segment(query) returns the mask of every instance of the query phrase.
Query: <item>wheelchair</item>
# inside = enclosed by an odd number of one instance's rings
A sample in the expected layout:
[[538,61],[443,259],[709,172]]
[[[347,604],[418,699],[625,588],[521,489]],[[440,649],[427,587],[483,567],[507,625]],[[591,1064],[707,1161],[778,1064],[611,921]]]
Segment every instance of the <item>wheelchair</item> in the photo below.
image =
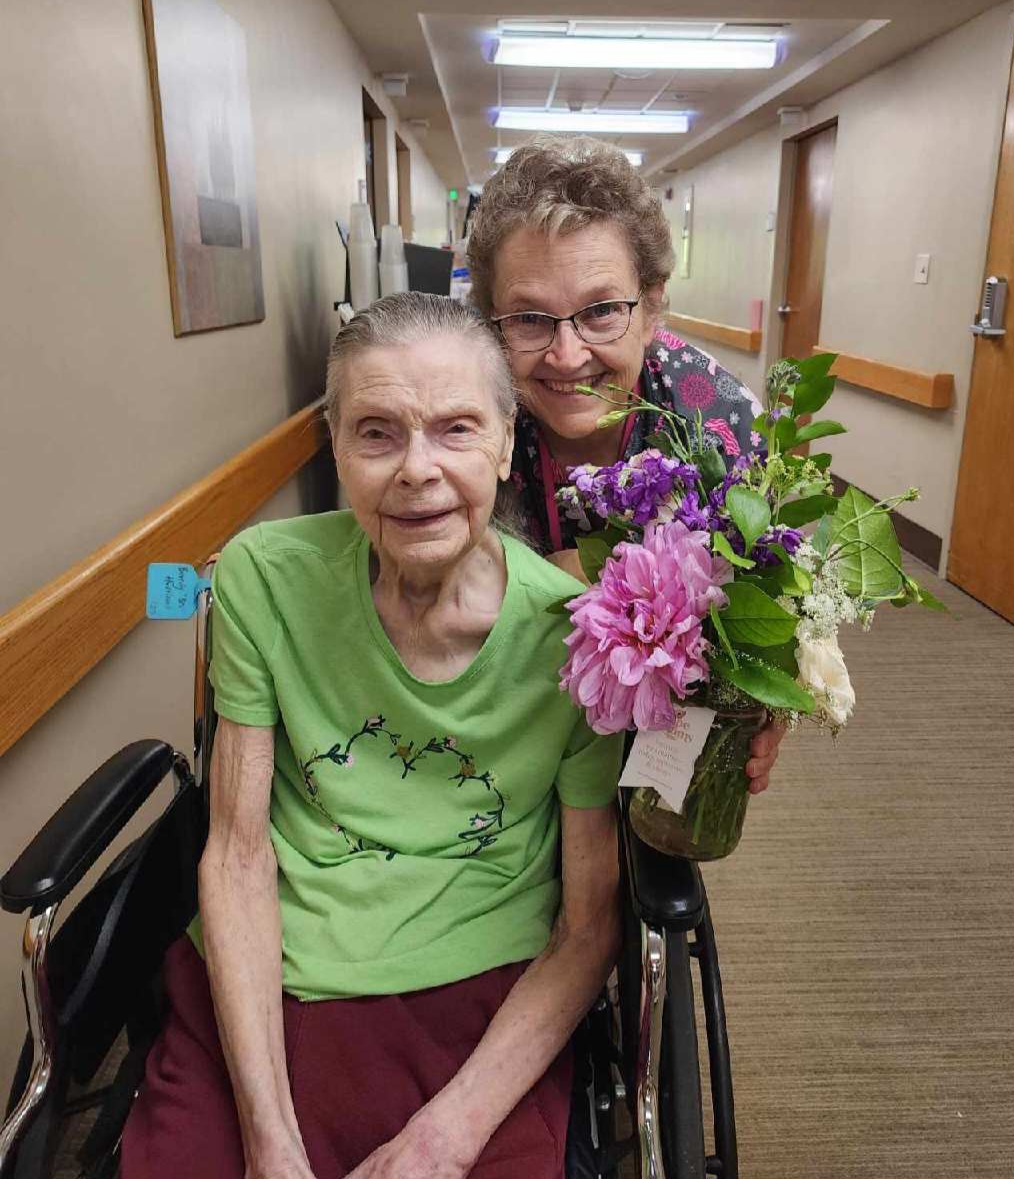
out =
[[[164,1012],[160,969],[166,949],[182,934],[197,909],[197,869],[207,832],[210,752],[216,717],[207,668],[213,609],[210,589],[199,592],[196,632],[194,762],[158,739],[138,740],[113,755],[67,798],[0,881],[0,904],[7,912],[24,914],[22,985],[28,1028],[0,1135],[0,1179],[115,1179],[120,1138]],[[716,943],[705,891],[697,864],[657,853],[633,833],[620,804],[625,945],[606,990],[574,1034],[575,1080],[566,1152],[566,1179],[611,1179],[638,1174],[643,1179],[737,1179],[738,1170],[731,1069]],[[171,774],[176,782],[173,796],[157,819],[111,861],[54,932],[57,911],[161,782]],[[706,1148],[693,966],[695,962],[703,1007],[712,1111],[712,1150]],[[75,1152],[68,1164],[63,1143],[76,1119]]]

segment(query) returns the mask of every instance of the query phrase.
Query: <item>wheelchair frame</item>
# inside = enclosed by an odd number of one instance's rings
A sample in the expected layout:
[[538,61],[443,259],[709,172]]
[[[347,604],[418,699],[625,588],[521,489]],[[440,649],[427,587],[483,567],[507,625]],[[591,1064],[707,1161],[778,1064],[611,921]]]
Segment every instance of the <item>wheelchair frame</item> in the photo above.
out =
[[[28,912],[23,936],[22,987],[29,1029],[0,1137],[0,1179],[50,1179],[63,1119],[92,1106],[122,1105],[110,1140],[79,1174],[105,1179],[117,1173],[119,1135],[130,1107],[117,1083],[67,1103],[70,1075],[91,1082],[117,1031],[130,1027],[130,1016],[114,1020],[97,1046],[86,1038],[75,1062],[74,1021],[93,999],[90,990],[102,976],[110,940],[153,836],[175,806],[184,847],[178,853],[182,896],[154,936],[161,954],[196,910],[196,867],[206,828],[210,751],[216,720],[207,669],[213,607],[210,589],[199,594],[196,633],[193,772],[185,756],[156,740],[135,742],[114,755],[67,799],[0,881],[0,906],[12,913]],[[621,854],[625,893],[624,946],[617,969],[619,1002],[603,995],[578,1030],[589,1044],[584,1070],[589,1116],[581,1139],[574,1114],[584,1098],[576,1092],[567,1145],[567,1179],[618,1177],[620,1162],[637,1148],[640,1179],[739,1179],[731,1069],[716,943],[703,881],[696,863],[663,855],[641,842],[631,829],[621,801]],[[50,978],[50,954],[69,934],[53,932],[58,908],[166,775],[173,772],[177,791],[162,816],[110,864],[90,893],[72,910],[67,926],[108,880],[118,909],[115,920],[103,917],[96,945],[75,955],[86,964],[79,975],[72,950],[63,980]],[[705,1154],[701,1078],[691,962],[698,963],[705,1020],[713,1114],[714,1154]],[[634,1134],[617,1138],[615,1117],[626,1100]],[[140,1053],[126,1079],[139,1079],[147,1047],[142,1034]],[[171,824],[161,843],[178,834]],[[213,561],[201,573],[210,578]]]

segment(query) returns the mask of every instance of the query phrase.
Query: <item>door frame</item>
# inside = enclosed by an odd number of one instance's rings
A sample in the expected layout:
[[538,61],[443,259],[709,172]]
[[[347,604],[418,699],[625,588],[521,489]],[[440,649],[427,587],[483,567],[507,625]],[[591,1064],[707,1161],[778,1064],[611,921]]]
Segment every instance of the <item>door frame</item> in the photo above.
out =
[[792,215],[795,197],[795,187],[800,141],[823,131],[839,122],[838,115],[834,114],[811,124],[786,128],[782,142],[775,210],[775,223],[770,285],[765,310],[760,360],[763,373],[782,356],[785,323],[776,308],[784,302],[789,270]]
[[[979,598],[956,578],[952,563],[953,542],[963,473],[965,469],[967,437],[972,407],[976,397],[976,378],[980,366],[987,364],[985,349],[1004,345],[1014,348],[1014,306],[1008,303],[1005,321],[1007,335],[999,341],[978,337],[975,341],[968,367],[967,396],[962,415],[959,448],[954,474],[953,496],[950,515],[943,540],[940,575],[1007,621],[1014,623],[1014,617],[1009,617],[992,604]],[[1012,42],[1005,111],[996,155],[996,169],[976,305],[980,304],[986,279],[992,274],[1002,274],[1004,268],[994,264],[994,242],[997,235],[997,206],[1002,196],[1005,201],[1004,211],[1009,215],[1014,203],[1014,165],[1014,46]],[[1006,273],[1010,287],[1014,287],[1014,265]]]

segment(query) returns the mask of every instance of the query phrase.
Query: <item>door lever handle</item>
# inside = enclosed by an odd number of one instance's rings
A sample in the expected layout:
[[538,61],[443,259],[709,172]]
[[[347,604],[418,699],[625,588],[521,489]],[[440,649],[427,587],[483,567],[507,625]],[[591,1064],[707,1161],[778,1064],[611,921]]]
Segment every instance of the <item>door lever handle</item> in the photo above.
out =
[[789,314],[793,310],[792,307],[787,304],[783,304],[777,307],[777,313],[783,316]]

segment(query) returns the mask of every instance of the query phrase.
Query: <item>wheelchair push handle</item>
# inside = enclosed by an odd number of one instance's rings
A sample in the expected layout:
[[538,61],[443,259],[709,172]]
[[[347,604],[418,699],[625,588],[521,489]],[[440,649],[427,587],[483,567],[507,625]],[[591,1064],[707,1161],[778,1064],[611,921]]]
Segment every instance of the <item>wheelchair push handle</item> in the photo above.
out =
[[130,743],[107,760],[78,787],[35,836],[0,882],[0,907],[15,914],[30,909],[33,915],[63,900],[172,769],[180,777],[189,777],[189,766],[169,745],[154,738]]

